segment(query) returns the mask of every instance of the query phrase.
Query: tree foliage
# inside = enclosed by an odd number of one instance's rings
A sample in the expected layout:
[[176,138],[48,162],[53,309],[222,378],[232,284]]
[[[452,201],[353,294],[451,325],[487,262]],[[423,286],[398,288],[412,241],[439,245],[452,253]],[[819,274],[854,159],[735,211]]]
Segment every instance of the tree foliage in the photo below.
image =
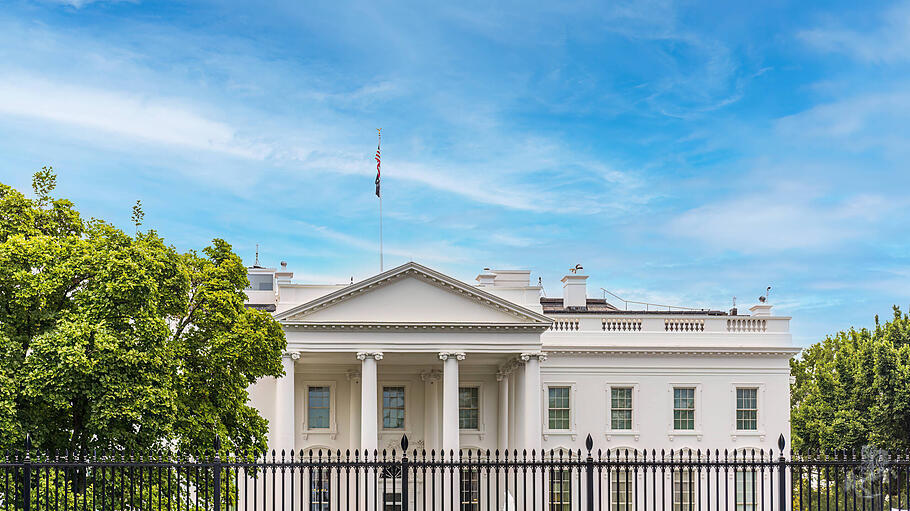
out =
[[892,319],[881,325],[876,315],[874,329],[842,331],[804,350],[800,358],[791,361],[791,374],[796,378],[791,388],[791,419],[794,447],[813,450],[830,449],[858,449],[868,444],[887,449],[905,449],[910,447],[910,318],[895,306]]
[[267,423],[248,403],[247,387],[261,377],[282,375],[280,356],[286,345],[282,329],[268,314],[243,307],[246,269],[229,244],[218,238],[200,252],[179,253],[152,230],[138,232],[141,216],[133,218],[138,231],[132,236],[102,220],[83,220],[69,200],[52,197],[57,175],[47,166],[33,176],[34,199],[9,186],[0,183],[0,448],[20,447],[27,432],[42,449],[66,449],[77,453],[96,448],[146,451],[166,447],[188,452],[210,448],[217,433],[227,449],[264,450]]

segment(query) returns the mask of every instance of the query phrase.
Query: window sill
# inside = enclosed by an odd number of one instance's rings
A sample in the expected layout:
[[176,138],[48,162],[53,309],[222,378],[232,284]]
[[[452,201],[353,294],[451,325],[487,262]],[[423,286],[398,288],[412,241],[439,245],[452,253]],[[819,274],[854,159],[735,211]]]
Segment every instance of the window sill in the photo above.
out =
[[486,433],[483,429],[460,429],[458,433],[462,436],[477,436],[481,442],[484,438]]
[[337,428],[332,427],[332,428],[305,429],[301,433],[301,439],[308,440],[310,435],[329,435],[332,440],[335,440],[337,435]]
[[738,438],[754,439],[758,438],[759,442],[764,442],[766,437],[765,431],[761,430],[736,430],[730,433],[731,441],[736,442]]
[[577,437],[577,432],[574,430],[545,430],[543,433],[543,440],[548,441],[550,436],[570,436],[572,441],[576,441]]
[[697,437],[697,441],[702,441],[703,432],[700,430],[669,430],[668,433],[668,440],[672,442],[676,436],[686,437]]
[[640,436],[640,432],[636,430],[608,430],[605,434],[606,440],[608,441],[612,440],[612,437],[634,437],[634,441],[639,441]]

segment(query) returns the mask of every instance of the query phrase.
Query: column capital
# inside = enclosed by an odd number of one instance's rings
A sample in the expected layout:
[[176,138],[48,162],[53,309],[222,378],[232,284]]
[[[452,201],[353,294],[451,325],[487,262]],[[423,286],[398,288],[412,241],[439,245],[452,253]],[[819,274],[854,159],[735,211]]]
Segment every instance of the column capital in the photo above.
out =
[[286,352],[283,352],[282,355],[283,358],[289,358],[294,361],[298,361],[301,357],[301,355],[299,351],[290,351]]
[[538,351],[534,352],[529,352],[521,353],[520,359],[525,362],[529,361],[531,358],[535,358],[541,362],[547,360],[548,356],[546,352]]
[[520,358],[512,358],[497,368],[497,380],[500,380],[501,377],[507,377],[513,373],[515,369],[521,365]]
[[348,380],[354,383],[360,383],[361,379],[361,372],[356,370],[347,370],[346,375]]
[[369,352],[363,351],[365,352],[358,352],[356,355],[358,360],[362,361],[368,358],[374,358],[377,362],[383,359],[383,352]]
[[509,373],[505,372],[504,372],[500,370],[496,372],[496,380],[500,382],[509,377]]
[[425,382],[434,383],[440,380],[442,376],[442,372],[436,369],[432,369],[434,370],[422,371],[420,374],[420,379]]
[[447,351],[439,353],[439,359],[444,361],[451,357],[455,358],[458,361],[463,361],[466,356],[464,352],[452,352]]

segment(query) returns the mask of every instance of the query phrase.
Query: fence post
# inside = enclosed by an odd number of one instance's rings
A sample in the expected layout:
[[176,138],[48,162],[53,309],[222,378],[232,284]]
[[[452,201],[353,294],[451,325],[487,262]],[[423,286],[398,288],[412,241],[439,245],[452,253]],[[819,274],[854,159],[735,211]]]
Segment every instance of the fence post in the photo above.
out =
[[783,434],[780,434],[778,441],[778,446],[780,450],[780,456],[778,461],[779,481],[778,487],[779,497],[779,511],[786,511],[789,507],[787,502],[788,498],[786,470],[786,461],[784,453],[785,441]]
[[587,487],[586,492],[587,496],[586,511],[594,511],[594,461],[592,456],[593,440],[592,436],[588,434],[585,445],[588,452],[586,462],[586,483]]
[[402,504],[402,511],[408,511],[409,507],[408,484],[408,461],[407,456],[408,440],[406,435],[403,435],[400,443],[402,451],[401,466]]
[[31,443],[31,439],[28,433],[25,440],[25,456],[23,464],[24,481],[23,482],[23,511],[30,511],[31,503],[31,461],[30,457]]
[[214,475],[214,486],[213,490],[214,502],[214,511],[221,511],[222,507],[221,492],[222,494],[221,488],[222,470],[220,458],[220,452],[221,444],[220,437],[216,434],[214,441],[215,454],[213,463]]

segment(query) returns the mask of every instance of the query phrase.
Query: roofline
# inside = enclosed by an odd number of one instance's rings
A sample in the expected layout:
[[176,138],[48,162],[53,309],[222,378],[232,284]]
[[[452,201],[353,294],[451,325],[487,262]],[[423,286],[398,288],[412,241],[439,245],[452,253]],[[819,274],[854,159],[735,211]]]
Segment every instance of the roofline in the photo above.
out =
[[308,310],[327,305],[338,300],[343,300],[346,295],[352,295],[382,282],[410,271],[415,271],[433,279],[439,280],[468,294],[482,299],[508,311],[515,315],[527,317],[540,324],[551,325],[553,319],[504,299],[471,285],[415,262],[411,261],[338,290],[287,310],[274,316],[277,321],[284,322],[292,316]]

